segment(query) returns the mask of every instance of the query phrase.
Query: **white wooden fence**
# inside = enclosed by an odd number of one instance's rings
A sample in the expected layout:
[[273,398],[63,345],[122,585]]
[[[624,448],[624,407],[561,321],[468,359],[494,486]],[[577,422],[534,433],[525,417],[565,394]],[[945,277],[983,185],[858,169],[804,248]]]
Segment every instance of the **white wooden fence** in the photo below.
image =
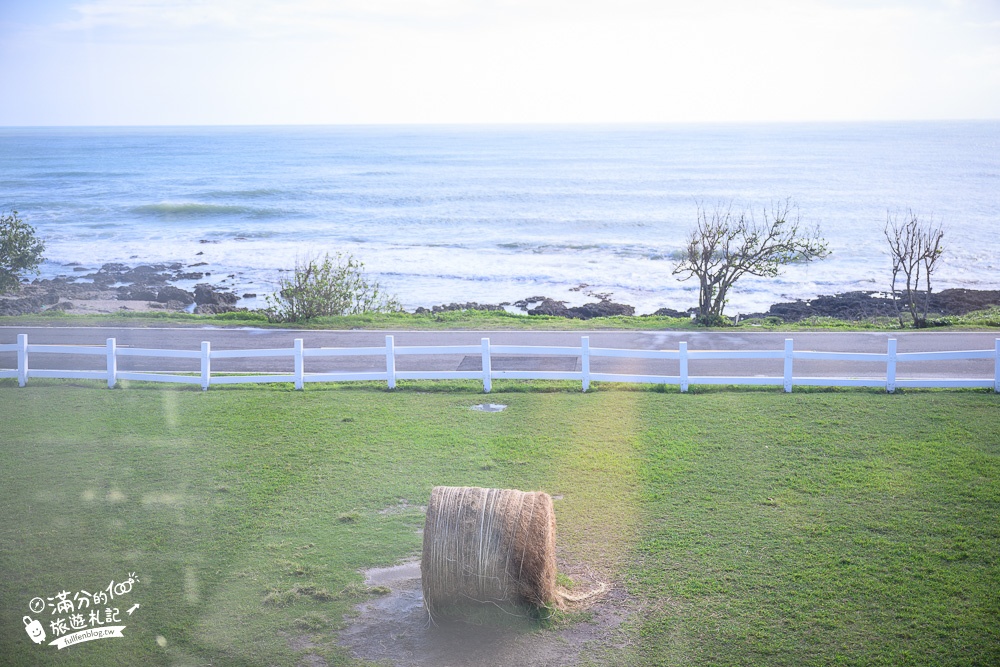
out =
[[[677,350],[591,348],[588,336],[582,336],[580,346],[545,346],[491,345],[489,338],[482,338],[480,345],[426,346],[396,346],[392,335],[385,336],[385,347],[304,348],[302,339],[295,339],[291,348],[227,350],[212,350],[209,342],[202,342],[200,350],[155,349],[118,347],[114,338],[108,338],[105,346],[28,344],[27,334],[19,334],[15,344],[0,345],[0,353],[17,352],[17,369],[0,369],[0,378],[16,378],[23,387],[29,378],[104,379],[111,388],[120,380],[199,384],[204,391],[214,384],[289,382],[301,390],[306,382],[384,381],[391,390],[399,380],[481,379],[485,393],[490,393],[493,379],[579,380],[585,392],[593,381],[677,385],[683,393],[692,385],[778,385],[790,393],[793,386],[880,387],[891,393],[898,387],[990,388],[1000,393],[1000,337],[992,350],[945,351],[896,353],[896,339],[890,339],[885,353],[794,351],[793,339],[786,339],[783,350],[688,350],[687,342],[680,342]],[[896,377],[898,362],[933,362],[974,359],[993,359],[993,377],[956,379]],[[738,359],[771,359],[783,361],[783,376],[744,376],[690,375],[690,362]],[[874,362],[885,365],[885,377],[797,377],[792,374],[795,360]],[[591,372],[591,359],[602,357],[678,361],[678,376]],[[580,371],[493,370],[494,355],[569,356],[580,358]],[[396,358],[408,355],[481,355],[482,370],[433,370],[397,371]],[[292,374],[268,373],[212,374],[212,360],[285,356],[294,360]],[[118,371],[119,357],[155,357],[199,360],[199,374],[158,371]],[[29,359],[36,355],[89,355],[106,357],[104,370],[58,370],[30,368]],[[384,358],[384,363],[362,372],[306,372],[306,359],[361,356]]]

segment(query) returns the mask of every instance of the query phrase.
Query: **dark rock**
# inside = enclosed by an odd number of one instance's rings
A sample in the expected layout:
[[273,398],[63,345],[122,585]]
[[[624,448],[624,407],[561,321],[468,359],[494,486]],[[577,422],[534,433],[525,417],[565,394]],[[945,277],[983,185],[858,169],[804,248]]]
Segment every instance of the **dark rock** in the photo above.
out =
[[156,266],[148,265],[140,265],[128,270],[126,274],[133,276],[149,276],[157,274],[163,270],[163,265]]
[[21,284],[21,291],[33,288],[52,289],[60,289],[68,286],[75,285],[66,276],[60,276],[52,279],[35,279],[28,285]]
[[0,299],[0,315],[14,316],[32,314],[42,312],[44,304],[42,299],[35,297],[25,297],[27,298],[4,299]]
[[129,270],[127,265],[119,263],[105,263],[98,271],[99,274],[107,274],[120,275]]
[[203,278],[205,274],[198,272],[187,272],[183,273],[178,273],[173,276],[173,280],[199,280]]
[[851,292],[833,296],[824,295],[810,300],[773,304],[765,315],[779,317],[788,322],[793,322],[815,316],[833,317],[852,321],[875,317],[893,317],[896,312],[891,299],[886,298],[875,292]]
[[118,288],[118,300],[149,301],[156,301],[158,297],[158,292],[145,287],[129,286]]
[[215,287],[207,284],[199,284],[195,286],[194,300],[197,305],[232,305],[238,301],[238,297],[235,293],[227,292],[217,291]]
[[[895,305],[892,298],[878,292],[858,291],[829,296],[825,295],[810,300],[773,304],[765,315],[779,317],[790,323],[815,316],[830,317],[852,321],[876,317],[896,317],[898,308],[905,312],[907,306],[901,301]],[[929,315],[955,316],[1000,305],[1000,291],[957,289],[947,289],[940,292],[932,292],[929,305]],[[921,291],[917,297],[923,299]]]
[[61,278],[35,280],[29,285],[23,285],[18,292],[17,297],[22,298],[32,297],[40,299],[43,304],[55,304],[62,298],[87,299],[113,299],[117,297],[117,293],[95,288],[95,284],[71,282]]
[[984,310],[994,306],[1000,306],[1000,291],[959,289],[946,289],[939,292],[932,292],[930,310],[935,313],[939,313],[943,315],[963,315],[976,310]]
[[626,304],[615,303],[608,300],[603,300],[597,303],[590,303],[577,307],[569,309],[572,317],[580,319],[590,319],[598,317],[625,316],[629,316],[634,315],[635,311],[634,307]]
[[244,293],[241,297],[245,299],[252,298],[256,298],[258,295],[255,293]]
[[121,274],[120,278],[121,282],[127,282],[142,285],[153,285],[166,284],[170,279],[170,275],[164,272],[168,268],[164,265],[140,265]]
[[527,311],[533,303],[538,303],[543,302],[550,299],[543,296],[535,296],[524,299],[515,301],[513,305],[518,308],[522,310]]
[[94,285],[100,288],[106,289],[115,283],[120,282],[132,282],[124,280],[124,276],[130,269],[127,265],[119,263],[105,263],[97,272],[85,276],[93,281]]
[[194,303],[194,295],[182,289],[171,286],[166,286],[159,290],[156,296],[156,301],[162,303],[167,303],[171,301],[177,301],[186,304]]
[[633,315],[635,311],[634,307],[605,300],[595,303],[589,303],[577,307],[567,308],[564,302],[547,298],[542,301],[540,305],[527,311],[531,315],[543,315],[581,319],[589,319],[600,317],[619,316],[623,315],[628,316]]
[[[563,301],[558,301],[548,298],[544,298],[538,306],[527,311],[531,315],[544,315],[564,317],[570,317],[568,309]],[[528,302],[534,301],[533,299],[529,299]]]

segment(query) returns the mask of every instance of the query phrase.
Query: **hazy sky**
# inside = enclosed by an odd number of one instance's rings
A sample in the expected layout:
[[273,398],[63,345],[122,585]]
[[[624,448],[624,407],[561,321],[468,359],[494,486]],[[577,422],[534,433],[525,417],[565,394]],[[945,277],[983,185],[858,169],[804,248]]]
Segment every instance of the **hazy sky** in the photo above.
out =
[[0,0],[0,125],[319,124],[344,123],[661,122],[1000,118],[1000,0],[121,0]]

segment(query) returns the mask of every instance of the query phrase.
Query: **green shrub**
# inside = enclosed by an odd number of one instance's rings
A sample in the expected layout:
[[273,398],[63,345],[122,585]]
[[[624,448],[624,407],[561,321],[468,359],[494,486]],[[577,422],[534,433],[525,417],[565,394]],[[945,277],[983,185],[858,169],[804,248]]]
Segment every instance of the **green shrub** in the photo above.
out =
[[705,315],[699,315],[694,318],[695,323],[700,326],[711,327],[725,327],[732,326],[732,321],[727,317],[717,314],[707,314]]
[[0,214],[0,294],[18,289],[22,273],[37,271],[45,246],[43,241],[37,238],[34,228],[20,219],[17,211],[13,210],[6,214]]
[[377,281],[371,280],[364,274],[364,264],[349,254],[338,253],[332,257],[327,253],[322,259],[312,259],[295,267],[292,277],[279,280],[279,291],[266,297],[267,307],[265,311],[269,320],[273,322],[300,322],[323,316],[354,315],[373,312],[380,313],[401,311],[401,307],[396,298],[385,293]]

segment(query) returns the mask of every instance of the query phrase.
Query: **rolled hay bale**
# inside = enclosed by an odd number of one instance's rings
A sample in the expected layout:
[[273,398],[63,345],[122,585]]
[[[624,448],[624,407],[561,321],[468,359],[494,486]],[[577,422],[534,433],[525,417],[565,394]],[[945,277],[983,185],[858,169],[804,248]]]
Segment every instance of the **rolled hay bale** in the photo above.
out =
[[470,607],[489,607],[518,612],[560,603],[556,585],[555,522],[552,499],[547,493],[473,487],[439,487],[432,490],[425,523],[421,569],[424,602],[432,619],[467,615]]

